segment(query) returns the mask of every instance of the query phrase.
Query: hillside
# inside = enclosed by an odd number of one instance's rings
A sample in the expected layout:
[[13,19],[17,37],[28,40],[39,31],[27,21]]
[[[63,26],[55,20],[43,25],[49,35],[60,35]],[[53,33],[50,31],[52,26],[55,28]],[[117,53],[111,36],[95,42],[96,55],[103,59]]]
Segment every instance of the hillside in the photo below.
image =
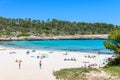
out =
[[73,22],[60,20],[54,19],[50,20],[49,18],[47,21],[41,20],[37,20],[29,18],[24,19],[20,18],[8,18],[0,17],[0,37],[3,38],[11,38],[18,37],[16,38],[23,37],[28,37],[32,36],[39,37],[50,37],[59,36],[80,35],[94,35],[99,34],[99,35],[103,34],[107,34],[112,31],[118,29],[120,29],[120,27],[116,25],[104,23],[94,23],[78,22]]

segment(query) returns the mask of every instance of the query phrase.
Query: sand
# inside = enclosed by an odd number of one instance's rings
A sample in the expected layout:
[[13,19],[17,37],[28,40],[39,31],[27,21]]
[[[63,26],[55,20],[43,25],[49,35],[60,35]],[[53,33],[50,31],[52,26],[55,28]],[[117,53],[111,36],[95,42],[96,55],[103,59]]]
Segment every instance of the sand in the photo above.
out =
[[[73,52],[67,52],[67,55],[66,52],[58,51],[50,51],[34,50],[36,51],[26,49],[10,48],[0,47],[0,80],[56,80],[52,73],[55,71],[66,68],[71,68],[88,67],[90,65],[95,65],[91,67],[93,67],[97,68],[102,67],[107,63],[106,60],[108,58],[112,56],[113,55],[103,54],[95,54],[91,53]],[[17,60],[21,60],[21,69],[19,69],[19,63],[15,61]],[[42,68],[40,69],[39,67],[39,63],[40,59],[42,62]],[[26,54],[27,51],[31,52],[28,54]],[[39,58],[36,57],[40,56],[39,57]]]

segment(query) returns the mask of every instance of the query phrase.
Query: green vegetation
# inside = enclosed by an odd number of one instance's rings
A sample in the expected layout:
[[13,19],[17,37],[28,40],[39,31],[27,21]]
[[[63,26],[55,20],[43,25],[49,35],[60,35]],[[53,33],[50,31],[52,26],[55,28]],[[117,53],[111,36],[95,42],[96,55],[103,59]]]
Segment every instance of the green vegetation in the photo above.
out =
[[120,66],[120,56],[118,56],[118,57],[112,60],[108,63],[106,67],[113,66]]
[[115,52],[117,54],[117,58],[113,60],[110,61],[107,66],[119,66],[120,64],[120,30],[117,30],[113,31],[109,34],[108,39],[108,40],[104,42],[104,44],[106,48],[111,50]]
[[105,47],[108,49],[112,50],[117,54],[120,56],[120,30],[117,30],[113,31],[109,34],[108,39],[108,40],[104,42]]
[[102,69],[106,71],[109,73],[110,73],[114,75],[118,75],[116,76],[120,77],[120,67],[114,66],[106,68]]
[[97,69],[91,68],[86,69],[84,68],[71,68],[69,69],[63,69],[59,71],[53,72],[54,76],[56,76],[56,79],[63,80],[87,80],[85,73],[89,73],[91,71],[99,71]]
[[16,18],[6,18],[0,17],[0,36],[3,37],[3,36],[6,37],[27,36],[46,36],[63,35],[73,35],[77,34],[81,35],[86,34],[107,34],[112,31],[115,30],[119,29],[120,27],[116,25],[103,23],[93,23],[77,22],[72,22],[60,20],[52,19],[53,20],[48,19],[47,21],[40,20],[36,20],[29,18],[24,19],[18,18],[14,19]]
[[113,31],[109,34],[108,39],[108,40],[104,42],[104,44],[106,48],[111,50],[115,52],[117,56],[117,57],[109,62],[104,69],[106,71],[113,75],[117,75],[120,79],[120,30],[116,30],[114,31]]
[[26,33],[20,33],[22,34],[18,34],[17,37],[22,37],[20,36],[26,37],[31,35]]
[[99,69],[91,68],[86,69],[84,68],[74,68],[66,69],[62,69],[58,71],[54,72],[53,73],[57,80],[119,80],[120,78],[120,67],[112,66],[113,67]]

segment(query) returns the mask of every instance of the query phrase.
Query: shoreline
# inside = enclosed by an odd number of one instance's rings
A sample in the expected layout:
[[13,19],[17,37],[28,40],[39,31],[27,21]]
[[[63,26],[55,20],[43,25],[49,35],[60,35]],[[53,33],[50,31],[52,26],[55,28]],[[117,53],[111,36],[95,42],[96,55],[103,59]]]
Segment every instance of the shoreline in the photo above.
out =
[[71,40],[69,39],[73,40],[84,39],[86,40],[89,39],[93,40],[91,39],[107,39],[108,38],[108,34],[103,34],[101,35],[98,34],[94,35],[76,35],[62,36],[47,36],[49,37],[44,36],[40,37],[41,36],[36,36],[22,37],[6,37],[8,38],[4,37],[0,37],[0,41],[8,41],[21,40]]
[[65,53],[63,52],[74,53],[80,53],[85,54],[83,53],[94,54],[102,54],[105,55],[103,54],[110,55],[115,54],[113,52],[109,53],[111,52],[103,52],[97,51],[99,52],[91,51],[73,51],[65,50],[67,51],[63,50],[59,50],[51,49],[53,50],[47,49],[35,49],[29,48],[15,47],[9,47],[0,45],[0,49],[2,46],[2,48],[15,49],[28,50],[32,50],[41,51],[45,51],[49,52],[47,51],[52,52],[61,52]]

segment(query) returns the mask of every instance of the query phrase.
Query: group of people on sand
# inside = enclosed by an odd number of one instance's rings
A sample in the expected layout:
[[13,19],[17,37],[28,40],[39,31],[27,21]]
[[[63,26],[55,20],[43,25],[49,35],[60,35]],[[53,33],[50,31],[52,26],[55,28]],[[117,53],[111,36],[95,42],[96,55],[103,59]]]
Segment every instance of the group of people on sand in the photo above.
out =
[[[21,66],[22,60],[20,60],[16,59],[16,64],[17,62],[20,70],[21,68]],[[40,60],[39,63],[39,67],[41,70],[42,66],[42,60]]]
[[64,61],[76,61],[76,58],[64,58]]
[[96,56],[94,55],[89,55],[85,56],[85,58],[96,58]]

